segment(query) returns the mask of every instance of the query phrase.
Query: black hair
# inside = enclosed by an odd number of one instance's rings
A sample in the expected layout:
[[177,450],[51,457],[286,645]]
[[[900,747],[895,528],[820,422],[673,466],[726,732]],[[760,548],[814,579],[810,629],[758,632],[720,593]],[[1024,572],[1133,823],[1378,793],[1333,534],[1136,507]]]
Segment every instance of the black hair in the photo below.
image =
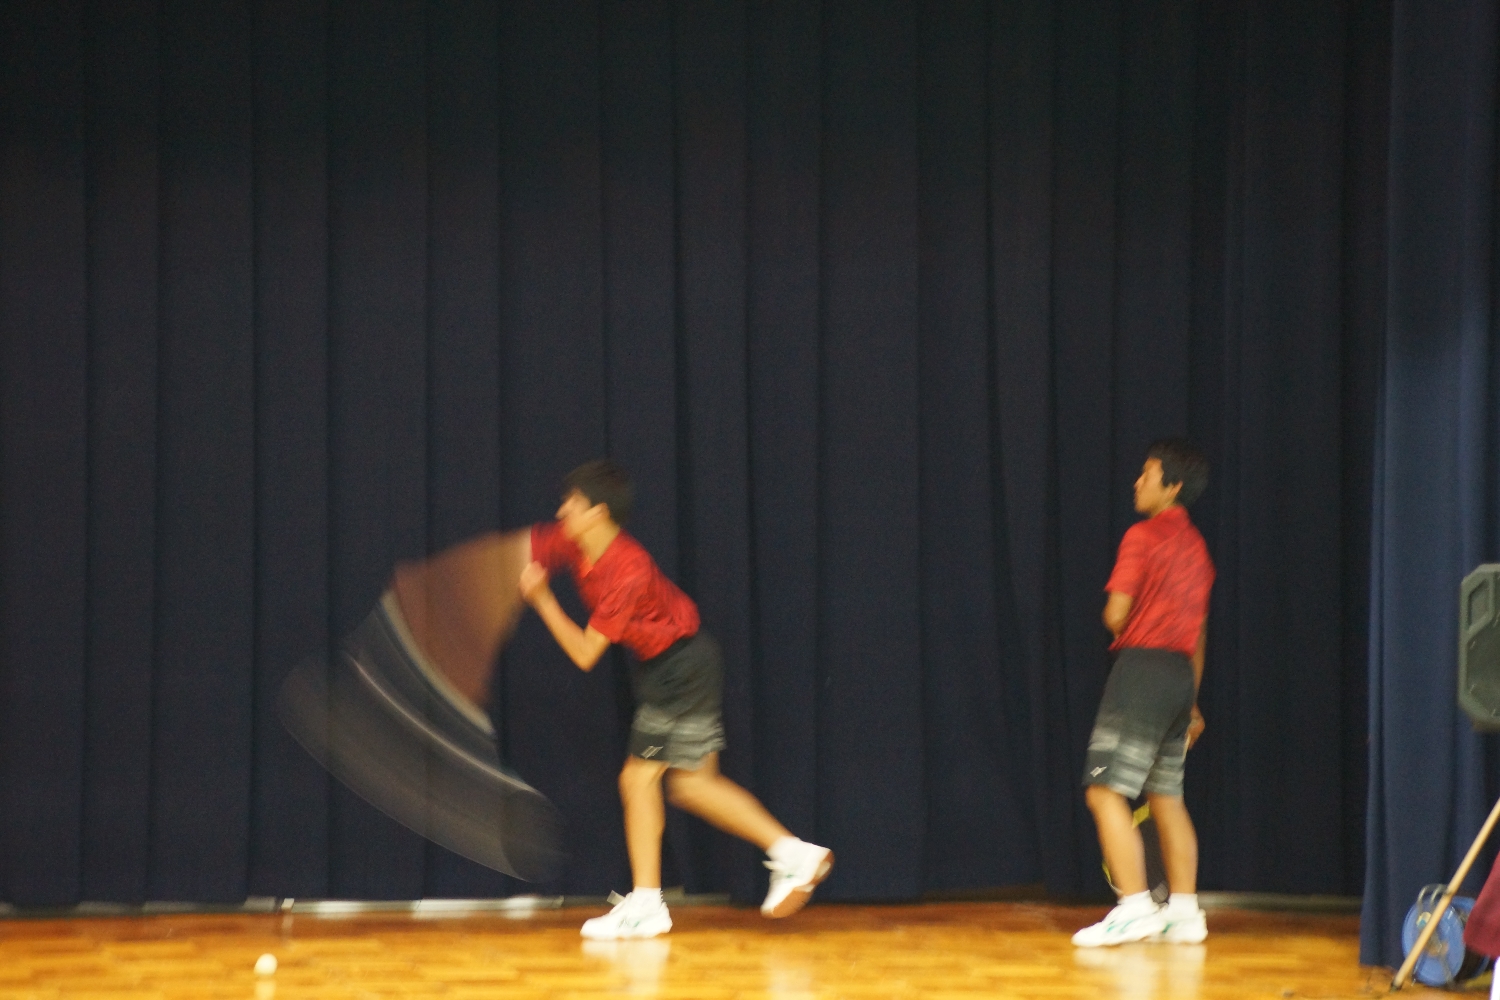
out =
[[1159,460],[1162,466],[1162,486],[1167,487],[1180,483],[1182,487],[1176,500],[1184,506],[1189,506],[1199,498],[1208,484],[1209,463],[1203,454],[1185,438],[1170,438],[1156,441],[1148,448],[1147,457]]
[[612,520],[622,527],[628,520],[632,510],[633,490],[630,478],[623,466],[609,459],[598,459],[583,464],[568,473],[563,482],[564,496],[576,490],[586,498],[591,506],[602,503],[607,506]]

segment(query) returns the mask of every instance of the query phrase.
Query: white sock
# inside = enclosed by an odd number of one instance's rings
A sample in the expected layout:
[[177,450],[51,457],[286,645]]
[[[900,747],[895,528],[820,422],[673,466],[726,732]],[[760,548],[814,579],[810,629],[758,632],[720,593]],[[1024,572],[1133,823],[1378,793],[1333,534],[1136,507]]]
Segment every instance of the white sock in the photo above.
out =
[[780,837],[765,851],[772,861],[780,863],[793,860],[796,850],[804,843],[798,838],[790,836]]
[[1118,906],[1134,911],[1143,911],[1157,908],[1148,890],[1120,897]]
[[659,905],[663,903],[662,891],[660,887],[645,888],[641,887],[633,887],[631,894],[633,901],[643,904],[652,904]]
[[1168,910],[1174,913],[1194,914],[1199,910],[1197,893],[1171,893],[1168,902]]
[[1497,971],[1492,982],[1491,996],[1491,1000],[1500,1000],[1500,971]]

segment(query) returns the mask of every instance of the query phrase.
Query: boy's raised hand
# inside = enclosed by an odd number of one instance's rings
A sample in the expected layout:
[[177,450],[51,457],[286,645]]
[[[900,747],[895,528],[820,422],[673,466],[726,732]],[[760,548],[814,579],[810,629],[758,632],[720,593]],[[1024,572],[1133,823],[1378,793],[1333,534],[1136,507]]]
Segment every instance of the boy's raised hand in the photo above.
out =
[[540,563],[533,561],[525,566],[521,572],[519,582],[519,587],[522,597],[529,603],[533,603],[535,599],[548,590],[549,576],[547,570]]

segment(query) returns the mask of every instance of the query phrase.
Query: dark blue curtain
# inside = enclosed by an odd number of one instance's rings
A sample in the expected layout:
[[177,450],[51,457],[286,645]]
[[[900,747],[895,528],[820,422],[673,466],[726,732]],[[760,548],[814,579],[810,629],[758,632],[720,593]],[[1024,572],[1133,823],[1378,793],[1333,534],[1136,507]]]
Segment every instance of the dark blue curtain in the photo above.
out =
[[[1206,888],[1357,893],[1362,880],[1371,459],[1384,305],[1386,134],[1391,28],[1386,5],[1262,0],[767,0],[704,2],[408,0],[61,0],[0,5],[0,898],[27,906],[101,900],[491,895],[521,888],[414,838],[333,784],[278,728],[273,694],[289,666],[341,636],[369,610],[396,559],[551,515],[562,472],[606,451],[635,471],[641,499],[634,531],[699,602],[728,656],[726,766],[795,830],[840,852],[828,898],[878,899],[1041,882],[1061,893],[1105,890],[1077,776],[1107,665],[1098,611],[1144,448],[1156,436],[1190,433],[1214,460],[1214,482],[1194,513],[1219,565],[1203,703],[1210,727],[1188,770]],[[530,618],[502,659],[492,705],[507,758],[554,799],[570,821],[571,866],[551,891],[598,893],[628,885],[615,784],[629,707],[620,663],[582,675]],[[668,879],[753,899],[764,885],[754,852],[675,814],[667,844]],[[1431,493],[1454,478],[1427,464],[1412,474]]]
[[[1450,880],[1500,789],[1493,737],[1477,736],[1455,705],[1459,580],[1478,563],[1500,561],[1500,382],[1495,345],[1496,223],[1497,5],[1491,0],[1395,6],[1390,87],[1388,325],[1376,443],[1372,572],[1370,801],[1362,960],[1391,966],[1401,961],[1400,924],[1422,885]],[[1493,846],[1473,871],[1466,888],[1472,896],[1488,873]]]

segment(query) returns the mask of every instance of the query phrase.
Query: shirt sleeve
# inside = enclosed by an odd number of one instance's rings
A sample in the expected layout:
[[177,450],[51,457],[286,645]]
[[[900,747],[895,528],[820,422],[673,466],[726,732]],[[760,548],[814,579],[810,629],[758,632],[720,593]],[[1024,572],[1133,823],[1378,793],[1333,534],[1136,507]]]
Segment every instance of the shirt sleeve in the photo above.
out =
[[531,558],[547,569],[550,574],[570,567],[577,547],[562,533],[561,526],[554,522],[542,522],[534,525],[531,530]]
[[614,643],[621,642],[632,620],[636,615],[646,584],[645,576],[633,573],[623,576],[599,601],[592,611],[587,624]]
[[1105,588],[1107,592],[1124,594],[1133,597],[1138,596],[1138,590],[1144,571],[1149,542],[1145,531],[1141,530],[1143,522],[1127,530],[1120,544],[1115,565]]

